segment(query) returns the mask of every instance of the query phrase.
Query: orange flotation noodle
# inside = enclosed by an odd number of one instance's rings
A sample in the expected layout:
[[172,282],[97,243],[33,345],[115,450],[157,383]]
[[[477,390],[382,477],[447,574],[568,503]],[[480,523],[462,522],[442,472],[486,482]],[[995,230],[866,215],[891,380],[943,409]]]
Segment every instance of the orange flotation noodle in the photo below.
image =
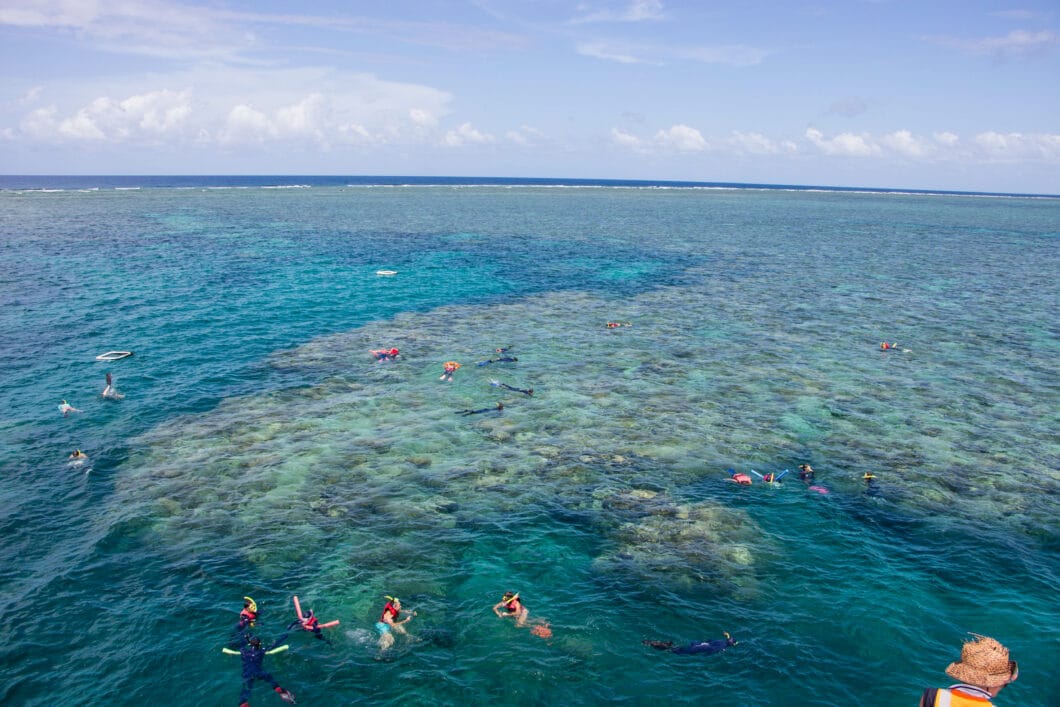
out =
[[[302,613],[302,611],[297,595],[293,596],[293,601],[299,621],[305,622],[309,618]],[[326,623],[317,624],[319,628],[328,628],[336,626],[340,624],[340,620],[336,620]]]
[[548,623],[543,623],[534,626],[531,630],[531,634],[545,639],[552,638],[553,633]]

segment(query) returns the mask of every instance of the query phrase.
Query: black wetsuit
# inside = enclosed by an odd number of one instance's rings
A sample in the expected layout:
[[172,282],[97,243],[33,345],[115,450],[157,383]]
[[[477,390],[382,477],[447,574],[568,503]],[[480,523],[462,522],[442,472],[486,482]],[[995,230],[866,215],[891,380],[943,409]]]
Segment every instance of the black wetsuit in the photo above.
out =
[[503,410],[503,405],[499,404],[492,407],[475,410],[466,410],[456,413],[461,415],[466,416],[484,413],[494,411],[499,411]]
[[315,624],[310,628],[306,629],[300,620],[296,619],[286,628],[288,632],[297,627],[310,631],[314,634],[317,639],[322,640],[332,646],[332,643],[324,634],[319,625]]
[[730,637],[706,641],[694,641],[686,646],[682,646],[674,647],[673,642],[669,641],[665,642],[661,641],[644,641],[645,644],[650,646],[659,650],[666,650],[676,654],[697,654],[701,653],[710,654],[723,651],[736,644],[736,641]]
[[521,389],[502,383],[497,383],[496,386],[515,392],[519,392],[531,396],[533,395],[533,389]]
[[499,357],[499,358],[478,362],[477,366],[484,366],[492,363],[499,362],[517,362],[519,358],[515,357]]

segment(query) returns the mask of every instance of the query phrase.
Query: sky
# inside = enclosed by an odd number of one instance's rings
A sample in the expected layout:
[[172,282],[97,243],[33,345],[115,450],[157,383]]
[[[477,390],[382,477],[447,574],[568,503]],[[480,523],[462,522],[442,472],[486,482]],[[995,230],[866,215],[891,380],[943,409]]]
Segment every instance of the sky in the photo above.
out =
[[573,0],[379,0],[294,2],[275,0],[0,0],[0,174],[218,174],[471,176],[675,180],[1060,194],[1060,2],[1056,0]]

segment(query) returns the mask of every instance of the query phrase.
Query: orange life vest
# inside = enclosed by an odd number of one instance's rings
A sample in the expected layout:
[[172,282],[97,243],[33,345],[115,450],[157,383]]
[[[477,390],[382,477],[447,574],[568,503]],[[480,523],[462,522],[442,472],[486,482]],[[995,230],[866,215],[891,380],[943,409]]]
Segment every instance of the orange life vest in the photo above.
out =
[[[993,704],[988,697],[970,694],[959,690],[938,688],[926,690],[920,705],[927,707],[992,707]],[[932,700],[931,693],[935,693]]]

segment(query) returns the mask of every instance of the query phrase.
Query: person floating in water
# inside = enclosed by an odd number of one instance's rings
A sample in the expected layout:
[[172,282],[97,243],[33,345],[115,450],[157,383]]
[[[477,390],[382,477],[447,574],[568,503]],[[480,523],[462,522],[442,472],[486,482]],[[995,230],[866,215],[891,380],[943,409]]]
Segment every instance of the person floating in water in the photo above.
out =
[[485,408],[474,410],[468,409],[458,412],[457,414],[465,416],[478,414],[495,411],[501,411],[505,408],[502,402],[498,402],[494,407]]
[[752,480],[748,475],[738,472],[731,468],[727,470],[731,478],[725,480],[736,483],[739,485],[744,485],[748,486],[752,484]]
[[517,626],[524,626],[529,614],[528,608],[521,603],[518,593],[508,591],[503,594],[502,600],[493,606],[494,613],[500,618],[505,618],[510,617],[515,619]]
[[523,393],[528,396],[533,396],[534,390],[533,388],[525,389],[520,389],[500,382],[495,379],[490,379],[490,386],[498,387],[515,392]]
[[454,361],[448,361],[443,364],[443,373],[439,380],[444,380],[452,383],[454,372],[461,367],[459,363]]
[[65,417],[68,413],[73,412],[79,413],[83,411],[72,406],[65,399],[57,406],[62,415]]
[[751,472],[759,477],[764,482],[768,484],[779,484],[780,480],[789,472],[787,469],[780,473],[779,475],[775,473],[768,473],[764,475],[752,469]]
[[114,400],[120,400],[124,398],[123,394],[119,393],[113,384],[112,374],[108,372],[106,375],[106,385],[101,394],[103,398]]
[[395,597],[386,596],[387,601],[379,621],[374,625],[380,634],[379,647],[382,651],[388,650],[394,643],[394,632],[408,635],[404,625],[410,621],[418,613],[413,611],[403,620],[398,620],[401,613],[401,600]]
[[245,631],[248,628],[254,627],[259,614],[258,608],[256,603],[251,597],[244,597],[244,602],[236,629],[237,632]]
[[877,477],[871,472],[866,472],[862,478],[866,485],[865,494],[871,496],[879,496],[880,490],[877,484]]
[[617,322],[609,321],[606,325],[608,329],[613,328],[617,328],[625,326],[627,327],[632,326],[631,322]]
[[288,649],[288,645],[280,645],[287,638],[285,633],[267,648],[263,647],[259,638],[247,634],[243,636],[243,643],[239,650],[229,647],[222,649],[226,654],[242,656],[242,675],[243,683],[240,695],[240,707],[249,707],[249,700],[255,680],[263,680],[272,686],[277,695],[285,702],[293,704],[296,702],[294,694],[279,685],[270,673],[264,670],[263,663],[265,656],[274,654]]
[[297,595],[293,599],[296,610],[297,617],[287,628],[288,632],[296,627],[301,627],[302,629],[313,633],[317,639],[322,640],[332,646],[331,640],[324,636],[322,629],[336,626],[341,623],[337,620],[322,624],[310,608],[307,614],[303,614]]
[[721,652],[732,646],[737,645],[737,641],[732,638],[729,633],[725,631],[724,638],[705,641],[694,641],[686,646],[675,646],[673,641],[645,640],[642,643],[658,650],[668,651],[677,654],[711,654]]
[[509,346],[503,347],[499,347],[495,349],[495,352],[500,354],[505,353],[511,350],[512,346],[510,344]]
[[82,452],[79,448],[69,455],[68,459],[76,461],[84,461],[88,459],[88,455]]
[[396,359],[400,354],[399,349],[395,348],[386,349],[372,350],[369,352],[376,357],[377,362],[391,361]]
[[800,480],[806,483],[812,483],[815,477],[815,473],[812,467],[808,464],[802,464],[798,466],[799,472],[798,476]]
[[511,357],[506,356],[502,357],[489,359],[477,363],[478,366],[483,366],[499,362],[517,362],[519,358],[515,357]]
[[897,342],[891,343],[885,342],[880,343],[880,350],[892,350],[896,349],[900,346]]

